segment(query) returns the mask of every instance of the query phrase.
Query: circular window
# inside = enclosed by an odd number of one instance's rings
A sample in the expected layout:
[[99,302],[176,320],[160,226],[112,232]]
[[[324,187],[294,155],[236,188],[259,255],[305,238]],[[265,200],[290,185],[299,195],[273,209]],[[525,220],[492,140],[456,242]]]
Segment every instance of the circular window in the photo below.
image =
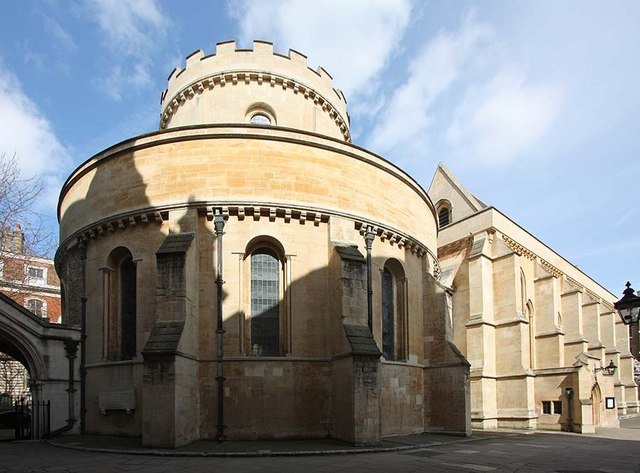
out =
[[264,125],[271,125],[271,119],[267,116],[265,114],[257,113],[251,117],[251,124]]

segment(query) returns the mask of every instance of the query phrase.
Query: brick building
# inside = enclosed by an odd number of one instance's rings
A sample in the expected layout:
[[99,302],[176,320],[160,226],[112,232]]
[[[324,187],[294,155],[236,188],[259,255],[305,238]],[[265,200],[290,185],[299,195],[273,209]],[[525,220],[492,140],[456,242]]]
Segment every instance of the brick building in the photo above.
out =
[[[60,282],[51,259],[44,258],[31,255],[26,251],[24,231],[17,224],[14,229],[6,228],[0,232],[0,291],[35,314],[54,323],[61,323],[61,299]],[[28,372],[21,363],[4,353],[0,352],[0,393],[5,401],[8,399],[13,402],[21,398],[30,396]]]
[[25,239],[23,229],[18,225],[13,229],[5,229],[2,233],[2,245],[0,249],[0,291],[12,298],[35,314],[44,318],[48,318],[50,322],[59,323],[61,315],[61,297],[60,282],[54,267],[53,260],[28,254],[25,250]]

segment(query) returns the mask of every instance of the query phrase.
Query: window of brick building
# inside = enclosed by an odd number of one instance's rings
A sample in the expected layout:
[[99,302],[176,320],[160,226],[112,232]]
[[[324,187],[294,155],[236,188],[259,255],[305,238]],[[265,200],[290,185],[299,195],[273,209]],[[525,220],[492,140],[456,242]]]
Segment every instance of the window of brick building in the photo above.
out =
[[25,305],[27,309],[36,315],[40,317],[46,317],[46,305],[44,301],[37,299],[27,299]]
[[46,284],[46,277],[47,273],[45,268],[33,266],[27,266],[27,283],[35,285],[42,285]]
[[551,401],[542,401],[542,410],[543,414],[551,414],[552,412],[552,405]]

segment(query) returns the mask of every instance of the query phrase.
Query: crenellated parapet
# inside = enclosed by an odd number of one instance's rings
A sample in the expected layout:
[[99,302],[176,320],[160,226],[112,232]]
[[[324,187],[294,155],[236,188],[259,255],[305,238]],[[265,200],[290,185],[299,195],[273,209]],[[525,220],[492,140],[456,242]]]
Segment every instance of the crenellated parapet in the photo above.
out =
[[187,57],[184,69],[176,68],[169,75],[167,88],[162,94],[160,128],[217,123],[240,123],[250,121],[250,110],[263,108],[275,125],[312,131],[350,141],[349,119],[346,107],[346,100],[342,92],[334,87],[332,78],[321,66],[316,70],[309,68],[306,56],[291,49],[288,56],[275,53],[271,42],[255,41],[252,49],[237,49],[235,41],[217,43],[215,54],[206,55],[200,49]]

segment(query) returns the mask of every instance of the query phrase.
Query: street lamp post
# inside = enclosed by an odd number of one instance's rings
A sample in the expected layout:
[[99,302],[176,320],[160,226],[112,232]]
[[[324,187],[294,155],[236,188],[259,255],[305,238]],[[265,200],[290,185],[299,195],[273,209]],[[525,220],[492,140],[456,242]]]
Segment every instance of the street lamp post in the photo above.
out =
[[623,293],[623,297],[618,301],[614,303],[614,307],[619,313],[624,324],[629,325],[630,341],[630,347],[633,357],[640,361],[640,337],[638,324],[640,308],[640,297],[637,296],[635,290],[631,286],[630,282],[626,282],[626,288]]

